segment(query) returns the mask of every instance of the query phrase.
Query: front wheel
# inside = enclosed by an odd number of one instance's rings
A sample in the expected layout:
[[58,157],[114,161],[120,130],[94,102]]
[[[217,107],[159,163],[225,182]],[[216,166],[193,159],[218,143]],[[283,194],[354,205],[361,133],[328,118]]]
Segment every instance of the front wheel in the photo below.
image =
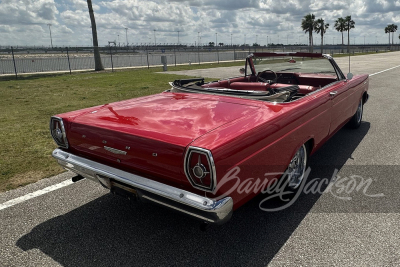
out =
[[351,128],[356,129],[360,127],[362,119],[363,111],[363,102],[362,97],[357,108],[356,112],[348,123],[348,126]]

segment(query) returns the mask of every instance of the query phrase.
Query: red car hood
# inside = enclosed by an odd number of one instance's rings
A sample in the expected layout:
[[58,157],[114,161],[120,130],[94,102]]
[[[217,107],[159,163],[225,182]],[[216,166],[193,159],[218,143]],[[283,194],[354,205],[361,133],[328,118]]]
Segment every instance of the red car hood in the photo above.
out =
[[113,103],[103,106],[97,110],[79,116],[73,120],[74,123],[83,124],[129,134],[157,140],[182,146],[186,146],[197,138],[214,129],[222,125],[249,114],[255,111],[258,107],[239,104],[232,102],[226,102],[219,99],[201,99],[191,96],[176,94],[159,94],[153,96],[140,99],[136,99]]

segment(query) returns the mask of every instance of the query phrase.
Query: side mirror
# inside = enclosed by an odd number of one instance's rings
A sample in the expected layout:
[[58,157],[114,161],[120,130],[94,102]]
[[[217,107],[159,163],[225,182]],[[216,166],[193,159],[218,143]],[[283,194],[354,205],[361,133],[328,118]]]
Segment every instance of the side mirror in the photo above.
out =
[[240,68],[239,72],[242,74],[245,74],[245,69],[244,68]]
[[353,74],[352,73],[348,73],[347,75],[347,79],[350,80],[353,78]]

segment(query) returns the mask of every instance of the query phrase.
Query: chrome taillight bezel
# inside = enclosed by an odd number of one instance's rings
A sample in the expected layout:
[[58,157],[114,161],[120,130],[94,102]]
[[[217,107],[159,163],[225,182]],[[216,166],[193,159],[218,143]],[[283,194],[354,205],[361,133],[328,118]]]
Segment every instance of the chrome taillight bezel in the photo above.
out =
[[[186,152],[184,162],[184,168],[185,174],[187,178],[193,187],[207,192],[214,192],[217,183],[216,182],[216,169],[214,160],[211,151],[208,150],[203,148],[190,146]],[[196,153],[201,154],[206,156],[208,162],[208,166],[210,167],[209,173],[210,177],[210,185],[209,187],[196,183],[196,180],[191,175],[189,170],[190,158],[193,153]]]
[[[50,132],[52,136],[53,139],[59,147],[63,148],[68,149],[69,146],[64,125],[62,118],[54,116],[52,116],[50,120]],[[56,137],[54,131],[52,131],[56,129],[53,129],[54,121],[58,121],[59,125],[60,125],[60,129],[62,133],[62,142]]]

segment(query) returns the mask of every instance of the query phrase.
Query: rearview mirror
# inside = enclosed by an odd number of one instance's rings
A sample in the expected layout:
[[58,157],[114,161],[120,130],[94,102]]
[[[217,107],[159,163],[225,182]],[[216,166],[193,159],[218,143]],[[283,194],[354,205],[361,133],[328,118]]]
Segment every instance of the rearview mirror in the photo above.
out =
[[242,74],[245,74],[245,69],[244,68],[240,68],[239,72]]
[[348,73],[347,75],[347,79],[350,80],[353,78],[353,74],[352,73]]

